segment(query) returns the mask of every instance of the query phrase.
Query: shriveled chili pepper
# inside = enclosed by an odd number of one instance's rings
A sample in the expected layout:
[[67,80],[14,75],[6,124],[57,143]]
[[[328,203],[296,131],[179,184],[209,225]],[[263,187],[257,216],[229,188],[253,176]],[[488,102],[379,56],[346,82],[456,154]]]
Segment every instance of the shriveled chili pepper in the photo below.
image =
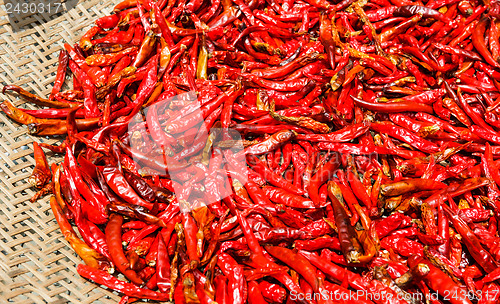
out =
[[102,171],[105,178],[106,182],[112,190],[128,203],[144,207],[148,209],[153,209],[153,204],[146,201],[137,195],[137,194],[117,168],[113,167],[105,167]]
[[394,183],[381,185],[381,194],[388,196],[395,196],[400,195],[404,193],[416,191],[437,190],[443,189],[447,186],[441,182],[437,182],[433,180],[421,179],[410,179]]
[[392,103],[371,103],[357,98],[353,96],[351,96],[357,105],[370,110],[383,112],[390,113],[396,113],[409,111],[410,112],[423,112],[433,114],[433,109],[429,106],[424,104],[420,104],[412,102],[406,102],[404,101]]
[[37,142],[33,142],[33,147],[35,163],[35,167],[28,181],[34,186],[38,188],[42,188],[44,186],[50,181],[52,174],[49,167],[46,157],[42,149]]
[[77,268],[78,273],[82,276],[99,284],[104,285],[109,288],[123,293],[131,297],[138,298],[142,298],[160,301],[168,301],[169,297],[168,294],[161,293],[138,287],[136,285],[122,281],[116,278],[104,271],[98,270],[88,266],[84,265],[79,265]]
[[409,266],[417,278],[423,280],[432,289],[444,296],[449,293],[456,296],[449,298],[450,303],[472,303],[466,296],[466,294],[462,288],[453,281],[450,277],[424,258],[417,255],[412,255],[408,261]]
[[497,267],[497,263],[485,249],[481,246],[479,241],[475,235],[472,232],[468,226],[458,215],[454,214],[450,208],[446,204],[443,208],[445,213],[455,228],[464,238],[464,242],[473,257],[486,272],[491,272]]
[[64,102],[55,100],[45,99],[30,93],[18,86],[12,85],[7,85],[3,87],[2,92],[4,95],[6,91],[13,91],[29,101],[40,106],[44,106],[56,108],[67,108],[76,107],[81,104],[77,102]]
[[344,208],[341,204],[337,198],[333,193],[331,189],[332,185],[329,185],[329,195],[334,211],[335,221],[338,231],[340,243],[343,255],[348,263],[359,263],[358,257],[362,254],[360,245],[353,227],[349,221],[347,214]]
[[56,78],[50,95],[49,96],[49,100],[54,100],[54,95],[60,92],[65,80],[66,76],[66,72],[69,61],[69,57],[67,52],[65,50],[61,50],[59,55],[57,72],[56,74]]
[[278,175],[269,169],[259,158],[254,155],[247,155],[247,159],[249,163],[255,171],[261,174],[265,178],[272,184],[278,187],[289,191],[298,195],[304,195],[305,191],[301,189],[294,186],[294,185],[289,183]]
[[296,132],[285,130],[279,131],[271,136],[266,140],[256,144],[250,146],[246,148],[241,152],[240,152],[234,156],[239,157],[242,153],[249,154],[254,154],[259,155],[275,149],[277,147],[282,145],[295,136]]
[[485,41],[485,37],[484,37],[488,20],[487,18],[482,18],[477,24],[472,33],[472,43],[478,52],[480,53],[487,63],[499,69],[500,65],[493,57],[487,47]]

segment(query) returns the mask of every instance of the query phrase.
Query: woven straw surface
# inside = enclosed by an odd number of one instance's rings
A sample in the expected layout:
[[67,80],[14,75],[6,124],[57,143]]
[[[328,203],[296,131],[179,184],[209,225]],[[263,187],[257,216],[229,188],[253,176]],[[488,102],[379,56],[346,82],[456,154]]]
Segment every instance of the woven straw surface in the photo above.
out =
[[[33,204],[28,201],[34,193],[26,181],[34,166],[31,141],[36,140],[54,143],[59,139],[41,138],[34,138],[28,135],[26,128],[10,120],[2,113],[0,117],[0,303],[117,303],[121,297],[82,278],[76,273],[76,265],[81,262],[64,239],[50,209],[47,197]],[[74,43],[91,25],[97,18],[111,12],[113,3],[93,0],[79,2],[76,7],[50,18],[41,14],[34,14],[18,20],[6,18],[4,1],[0,0],[0,85],[15,83],[34,93],[48,97],[54,80],[58,55],[65,42]],[[1,95],[0,100],[7,98],[16,105],[21,105],[23,101],[7,95]],[[49,162],[60,160],[56,156],[48,154]],[[33,108],[30,104],[22,106]]]

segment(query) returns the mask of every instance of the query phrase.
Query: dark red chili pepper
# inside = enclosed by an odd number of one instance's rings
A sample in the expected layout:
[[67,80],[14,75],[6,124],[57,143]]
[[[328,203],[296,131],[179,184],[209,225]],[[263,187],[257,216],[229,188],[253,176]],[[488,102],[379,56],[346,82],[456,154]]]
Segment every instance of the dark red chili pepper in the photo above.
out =
[[417,191],[434,190],[438,190],[446,188],[446,184],[437,181],[426,179],[409,179],[407,180],[401,181],[394,183],[381,185],[381,194],[387,196],[395,196],[403,194],[409,192]]
[[109,166],[103,168],[102,172],[108,186],[119,196],[128,203],[144,207],[150,210],[153,208],[153,204],[146,201],[137,195],[137,194],[127,181],[123,175],[119,172],[118,168]]
[[171,288],[170,275],[171,275],[170,270],[170,263],[166,245],[166,242],[163,237],[162,233],[160,233],[158,239],[157,257],[156,261],[157,277],[157,285],[160,291],[165,293],[170,292]]
[[320,27],[319,31],[320,35],[320,39],[322,43],[325,47],[328,58],[328,61],[332,69],[335,69],[336,64],[335,61],[335,48],[336,46],[332,36],[332,28],[331,21],[328,16],[325,12],[320,12]]
[[333,185],[329,184],[328,189],[329,195],[334,211],[335,221],[338,231],[341,249],[345,259],[349,263],[359,263],[359,256],[362,255],[361,246],[359,242],[354,228],[351,224],[347,215],[344,208],[339,201],[332,191],[332,186]]

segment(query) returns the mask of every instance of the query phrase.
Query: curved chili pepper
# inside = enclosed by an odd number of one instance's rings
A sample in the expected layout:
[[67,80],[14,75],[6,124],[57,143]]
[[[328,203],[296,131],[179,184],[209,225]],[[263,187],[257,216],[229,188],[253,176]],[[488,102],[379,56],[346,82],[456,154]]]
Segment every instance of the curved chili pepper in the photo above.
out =
[[330,131],[330,129],[328,125],[319,122],[309,117],[288,117],[274,113],[274,102],[273,100],[269,114],[272,118],[282,122],[292,123],[297,125],[297,126],[312,130],[313,132],[326,133]]
[[107,166],[102,169],[103,175],[108,186],[119,196],[124,200],[131,204],[141,206],[146,208],[150,210],[153,209],[153,204],[146,201],[137,195],[137,194],[127,181],[125,177],[119,172],[118,168]]
[[30,93],[18,86],[14,85],[7,85],[3,87],[2,92],[4,95],[6,91],[13,91],[29,101],[40,106],[44,106],[54,108],[70,108],[79,106],[82,103],[76,102],[63,102],[55,100],[45,99]]
[[111,214],[108,222],[106,226],[106,232],[105,230],[106,239],[112,259],[113,259],[113,263],[118,269],[122,273],[129,279],[134,283],[139,285],[143,284],[143,280],[137,275],[137,273],[129,268],[130,265],[123,251],[122,246],[121,231],[121,227],[123,223],[123,217],[119,215],[115,214]]
[[61,89],[64,83],[66,76],[66,72],[69,61],[69,57],[68,53],[64,50],[61,50],[59,55],[57,72],[56,74],[56,78],[50,95],[49,96],[49,100],[54,100],[54,95],[60,92]]
[[477,51],[480,53],[487,63],[497,68],[500,68],[500,65],[491,54],[486,45],[484,36],[488,20],[487,18],[482,18],[477,24],[472,33],[472,43]]
[[[273,246],[265,246],[266,251],[274,257],[280,260],[298,272],[310,284],[314,291],[320,293],[324,292],[324,288],[323,281],[317,277],[315,267],[311,265],[309,261],[301,255],[298,254],[289,249],[281,247]],[[323,299],[318,300],[319,303],[333,303],[328,298],[322,298]]]
[[101,28],[102,27],[97,26],[89,29],[80,39],[79,44],[80,48],[84,51],[88,51],[93,46],[91,40],[94,36],[100,32]]
[[[90,84],[100,87],[105,83],[106,76],[104,72],[98,67],[91,67],[87,65],[84,58],[82,54],[77,52],[77,51],[67,43],[63,45],[71,58],[70,62],[70,68],[75,76],[80,82],[85,81],[90,87]],[[78,45],[75,46],[78,48]]]
[[51,197],[50,201],[50,205],[55,217],[58,224],[64,237],[68,242],[73,249],[78,254],[87,265],[93,268],[100,268],[101,261],[104,261],[104,257],[99,253],[95,250],[88,246],[86,243],[79,239],[65,215],[61,207],[57,202],[55,197]]
[[133,38],[134,38],[134,33],[138,30],[140,33],[140,29],[139,26],[129,26],[127,31],[120,31],[118,27],[114,28],[113,30],[109,31],[107,35],[101,38],[95,39],[91,41],[93,45],[101,43],[122,44],[126,44],[131,43]]
[[419,22],[422,17],[420,14],[417,14],[405,21],[394,27],[388,29],[382,32],[379,36],[379,38],[381,43],[385,42],[395,35],[403,33],[406,30],[411,26],[414,25],[418,22]]
[[97,54],[91,55],[85,58],[85,62],[90,66],[107,66],[115,63],[122,59],[125,56],[127,56],[136,52],[138,48],[133,46],[120,51],[115,53],[101,54]]
[[437,10],[422,6],[416,5],[404,5],[406,6],[401,6],[397,8],[393,11],[393,16],[411,17],[415,15],[420,15],[426,18],[433,18],[441,21],[448,24],[451,20]]
[[369,128],[378,132],[385,133],[390,136],[394,137],[400,140],[404,141],[413,146],[421,151],[429,153],[437,152],[439,149],[436,145],[431,142],[421,138],[413,133],[407,130],[388,123],[372,123]]
[[498,267],[497,263],[488,252],[481,245],[479,241],[468,226],[458,215],[454,214],[450,207],[443,205],[443,210],[450,221],[464,239],[463,240],[470,252],[473,257],[486,272],[490,272]]
[[77,270],[80,275],[99,284],[105,285],[107,287],[114,290],[121,292],[130,297],[160,301],[169,301],[169,295],[138,287],[136,285],[122,281],[116,278],[104,271],[98,270],[88,266],[84,265],[78,265]]

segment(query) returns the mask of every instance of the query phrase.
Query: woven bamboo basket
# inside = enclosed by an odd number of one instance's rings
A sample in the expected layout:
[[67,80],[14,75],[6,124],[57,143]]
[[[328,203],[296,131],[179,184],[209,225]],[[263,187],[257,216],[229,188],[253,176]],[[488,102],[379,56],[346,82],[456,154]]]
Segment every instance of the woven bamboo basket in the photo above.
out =
[[[26,181],[34,166],[31,143],[35,140],[54,143],[61,139],[30,137],[26,128],[12,121],[2,113],[0,117],[0,303],[37,303],[116,303],[121,299],[118,295],[85,280],[77,274],[76,267],[81,261],[72,250],[64,239],[52,214],[47,197],[31,204],[29,200],[35,192]],[[65,42],[74,43],[92,24],[97,18],[109,14],[112,10],[113,4],[108,1],[74,1],[71,8],[55,15],[49,16],[40,12],[20,18],[9,18],[4,0],[0,0],[0,85],[17,84],[29,91],[42,96],[49,96],[55,77],[57,60],[59,52]],[[8,99],[17,106],[36,108],[31,105],[22,105],[24,101],[7,95],[2,95],[0,100]],[[47,154],[49,163],[61,160],[52,154]]]

